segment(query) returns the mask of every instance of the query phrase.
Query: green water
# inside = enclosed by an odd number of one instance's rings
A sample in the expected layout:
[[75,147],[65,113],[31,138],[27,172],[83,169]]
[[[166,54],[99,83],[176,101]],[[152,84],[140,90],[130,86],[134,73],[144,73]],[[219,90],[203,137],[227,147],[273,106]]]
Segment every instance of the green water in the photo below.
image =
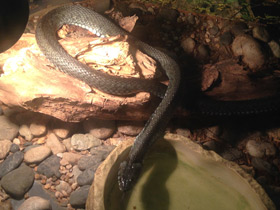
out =
[[[123,194],[118,189],[118,185],[114,184],[112,190],[106,197],[105,206],[106,210],[221,210],[250,210],[263,209],[263,206],[258,204],[257,197],[247,195],[250,189],[246,182],[238,183],[239,187],[248,189],[242,189],[240,193],[238,189],[233,182],[240,179],[239,176],[231,178],[228,178],[229,174],[229,169],[220,166],[210,165],[210,170],[206,169],[197,163],[197,161],[177,153],[171,149],[167,154],[166,149],[162,153],[152,151],[145,160],[142,174],[132,192]],[[224,179],[217,175],[216,172],[223,174],[228,177]]]

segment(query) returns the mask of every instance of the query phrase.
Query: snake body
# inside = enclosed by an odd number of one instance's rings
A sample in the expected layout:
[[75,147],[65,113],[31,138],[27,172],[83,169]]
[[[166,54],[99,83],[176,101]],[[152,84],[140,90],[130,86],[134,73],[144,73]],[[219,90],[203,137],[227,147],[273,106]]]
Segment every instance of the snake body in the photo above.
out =
[[[46,57],[57,67],[63,72],[68,74],[83,81],[89,85],[94,87],[104,92],[115,95],[125,95],[142,91],[146,91],[162,98],[162,100],[142,130],[136,138],[129,154],[128,159],[121,164],[118,177],[120,190],[126,191],[132,187],[138,176],[142,161],[146,151],[153,142],[162,135],[175,107],[175,99],[180,81],[180,72],[179,67],[176,62],[164,53],[137,39],[131,36],[125,31],[101,15],[89,9],[77,5],[75,6],[65,6],[54,9],[41,18],[36,29],[36,40],[39,47]],[[72,24],[86,29],[98,35],[103,36],[128,35],[135,45],[142,51],[155,59],[160,65],[165,72],[169,79],[169,83],[168,87],[160,83],[151,80],[147,80],[131,78],[123,78],[111,76],[101,72],[96,71],[84,64],[76,60],[68,54],[58,42],[56,35],[57,30],[65,24]]]
[[[149,92],[157,96],[162,98],[162,100],[145,125],[143,129],[136,138],[128,156],[127,160],[121,163],[118,176],[119,188],[123,191],[129,190],[133,185],[137,179],[140,172],[142,161],[146,152],[153,142],[162,136],[176,104],[176,99],[180,82],[180,70],[178,64],[171,58],[164,53],[137,39],[101,15],[89,9],[77,5],[75,6],[65,6],[54,9],[41,18],[36,29],[36,40],[39,47],[46,57],[57,67],[63,72],[68,74],[104,92],[115,95],[126,95],[142,91]],[[68,54],[59,43],[56,37],[56,31],[65,24],[72,24],[86,29],[100,36],[106,36],[127,35],[132,41],[134,45],[157,61],[165,72],[169,80],[168,87],[158,82],[151,80],[147,80],[132,78],[122,78],[113,76],[97,71],[78,61]],[[196,104],[198,111],[210,115],[235,115],[254,114],[279,110],[280,101],[280,97],[274,97],[265,99],[244,101],[228,102],[217,102],[204,98],[200,98]]]

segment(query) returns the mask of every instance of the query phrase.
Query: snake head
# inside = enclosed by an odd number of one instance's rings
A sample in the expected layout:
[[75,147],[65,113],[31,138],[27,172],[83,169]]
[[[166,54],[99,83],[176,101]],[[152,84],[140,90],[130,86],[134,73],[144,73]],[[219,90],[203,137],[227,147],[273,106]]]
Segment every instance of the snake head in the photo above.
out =
[[120,165],[120,167],[118,173],[118,179],[119,189],[124,192],[129,190],[133,187],[137,180],[140,174],[141,168],[142,168],[142,164],[140,163],[136,163],[128,164],[127,161],[123,161]]

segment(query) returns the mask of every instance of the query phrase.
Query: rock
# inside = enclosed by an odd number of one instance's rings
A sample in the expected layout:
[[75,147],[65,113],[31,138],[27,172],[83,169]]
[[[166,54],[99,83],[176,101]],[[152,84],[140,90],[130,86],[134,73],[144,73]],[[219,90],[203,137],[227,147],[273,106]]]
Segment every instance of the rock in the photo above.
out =
[[96,166],[94,166],[89,168],[88,168],[80,174],[77,178],[77,183],[80,185],[78,186],[91,185],[94,178],[94,175],[96,170]]
[[11,144],[10,148],[10,152],[14,153],[20,150],[20,148],[17,144],[13,143],[14,144]]
[[228,31],[224,32],[220,37],[220,43],[223,45],[227,46],[231,44],[232,42],[232,36],[230,32]]
[[26,200],[19,206],[18,210],[51,210],[52,208],[49,200],[47,200],[37,196],[32,196]]
[[71,194],[70,199],[69,201],[72,207],[77,208],[85,208],[86,201],[88,196],[89,188],[90,190],[90,185],[86,185],[76,190]]
[[57,136],[53,133],[51,133],[48,137],[46,141],[46,146],[48,146],[51,150],[53,154],[56,154],[65,152],[66,150],[65,146],[61,143]]
[[260,158],[264,156],[264,151],[262,147],[261,148],[261,143],[258,142],[254,140],[249,140],[246,144],[246,148],[249,154],[253,157],[258,157]]
[[102,161],[104,160],[102,156],[84,156],[80,158],[78,162],[78,166],[81,171],[82,169],[82,171],[87,169],[88,168],[92,167],[96,169],[97,169],[97,168]]
[[219,33],[219,29],[218,26],[215,25],[209,29],[209,31],[210,35],[215,36]]
[[38,163],[46,159],[51,153],[51,149],[49,147],[45,146],[36,146],[38,147],[34,147],[25,152],[24,157],[24,161],[30,164],[33,163]]
[[76,164],[74,167],[73,165],[72,171],[75,182],[77,182],[77,179],[80,174],[82,174],[82,172],[78,167]]
[[91,148],[90,150],[90,154],[96,157],[99,156],[100,156],[101,160],[105,160],[106,158],[110,153],[116,146],[112,145],[102,145],[100,146]]
[[108,10],[110,9],[110,0],[101,0],[103,1],[97,0],[91,0],[90,4],[95,11],[99,13],[103,13]]
[[203,144],[203,148],[207,149],[208,150],[212,150],[216,152],[217,152],[218,148],[216,142],[217,141],[211,140],[209,141],[208,141]]
[[197,49],[197,55],[200,59],[205,60],[209,57],[209,53],[207,47],[205,45],[201,44],[200,44]]
[[45,123],[46,123],[43,119],[42,122],[31,123],[30,126],[30,130],[33,135],[37,137],[40,136],[44,135],[46,133],[47,129]]
[[14,138],[13,141],[14,144],[19,145],[21,144],[21,142],[18,138]]
[[123,134],[133,136],[135,136],[139,134],[143,128],[145,124],[143,121],[119,121],[118,124],[118,131]]
[[249,140],[246,145],[246,148],[249,154],[253,157],[257,157],[262,158],[264,155],[269,156],[274,156],[276,153],[276,149],[274,145],[272,143],[268,142],[257,142],[254,140]]
[[67,151],[69,151],[73,150],[71,143],[71,138],[68,138],[62,141],[62,142],[65,147]]
[[248,27],[246,23],[242,22],[237,22],[233,24],[231,28],[231,33],[235,36],[237,36],[245,33],[248,29]]
[[188,38],[182,40],[181,45],[181,46],[186,53],[188,54],[192,54],[194,51],[196,43],[195,42],[192,38],[188,37]]
[[260,69],[263,65],[265,62],[265,56],[258,42],[250,36],[248,35],[238,35],[234,40],[232,44],[232,50],[235,56],[243,56],[243,62],[247,64],[251,69]]
[[261,145],[261,146],[263,150],[265,155],[268,156],[275,156],[276,154],[276,148],[273,143],[269,142],[263,142]]
[[265,171],[270,174],[274,176],[278,176],[279,174],[279,172],[276,167],[273,166],[273,165],[266,161],[260,158],[252,158],[252,166],[257,169],[261,171]]
[[12,144],[10,140],[0,140],[0,160],[5,158],[8,154],[10,150],[10,148]]
[[86,133],[90,133],[91,134],[97,138],[101,139],[105,139],[111,137],[115,131],[116,129],[116,125],[115,121],[111,120],[104,120],[92,118],[91,119],[85,120],[83,123],[83,127]]
[[74,153],[68,152],[64,152],[62,158],[63,161],[66,161],[72,165],[76,165],[81,157],[82,157],[82,155]]
[[68,123],[63,121],[58,120],[54,121],[54,122],[52,126],[53,130],[52,130],[56,135],[57,136],[60,138],[64,139],[69,137],[69,135],[75,131],[77,126],[75,123]]
[[0,179],[7,174],[18,167],[22,162],[23,160],[23,153],[19,151],[18,151],[13,154],[9,155],[1,164],[0,162]]
[[180,14],[179,14],[178,10],[174,9],[165,8],[161,8],[159,11],[159,12],[157,16],[158,19],[164,19],[171,22],[176,22],[178,17],[179,17]]
[[71,143],[72,147],[76,150],[86,150],[92,147],[98,146],[102,143],[101,142],[98,138],[95,137],[91,134],[74,134],[71,138]]
[[61,160],[58,156],[54,155],[51,156],[42,162],[38,165],[37,172],[44,175],[48,178],[53,177],[51,176],[56,176],[58,179],[61,175],[60,171],[59,173],[60,164],[60,160]]
[[19,130],[19,134],[25,138],[25,140],[30,141],[33,139],[33,136],[29,128],[30,127],[24,124],[20,126]]
[[18,199],[22,198],[27,191],[29,190],[33,183],[34,179],[34,173],[32,169],[24,164],[22,166],[12,171],[4,176],[1,181],[1,185],[4,190],[8,194],[12,197]]
[[72,188],[71,187],[68,183],[64,181],[60,181],[60,182],[55,188],[56,190],[60,192],[65,191],[69,196],[72,191]]
[[268,42],[270,39],[269,33],[267,31],[264,27],[260,26],[255,26],[257,27],[254,27],[252,31],[253,37],[260,40],[264,42]]
[[26,148],[23,149],[24,154],[25,153],[29,150],[33,148],[39,147],[41,145],[36,145],[34,144],[33,146],[32,142],[27,142],[30,144],[26,144],[22,145]]
[[187,17],[187,21],[191,24],[195,24],[196,22],[195,16],[193,14],[189,13]]
[[13,206],[12,205],[10,199],[6,200],[0,201],[0,210],[13,210]]
[[176,128],[176,133],[179,135],[181,135],[185,137],[190,138],[191,136],[191,131],[188,129],[178,128],[177,130]]
[[221,155],[224,159],[231,161],[239,159],[243,156],[243,153],[237,149],[236,148],[232,148],[230,149],[229,149],[223,152]]
[[6,139],[9,140],[13,140],[17,135],[19,130],[19,126],[11,122],[8,117],[4,116],[0,116],[0,140]]
[[280,58],[280,47],[278,43],[275,41],[273,40],[268,43],[268,44],[272,52],[275,57]]

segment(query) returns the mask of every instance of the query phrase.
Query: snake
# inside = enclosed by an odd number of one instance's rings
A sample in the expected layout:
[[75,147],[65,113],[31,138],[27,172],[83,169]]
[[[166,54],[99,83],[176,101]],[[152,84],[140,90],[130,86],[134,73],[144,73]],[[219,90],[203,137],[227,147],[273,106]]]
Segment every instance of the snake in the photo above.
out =
[[[181,78],[180,68],[176,61],[165,53],[138,39],[102,15],[90,9],[77,5],[67,5],[53,9],[42,17],[37,24],[35,35],[37,44],[47,59],[52,63],[61,71],[84,82],[90,86],[113,95],[124,96],[143,91],[148,92],[162,99],[158,106],[151,115],[141,132],[137,135],[126,159],[120,164],[117,179],[120,190],[125,192],[133,188],[140,174],[144,157],[148,150],[155,141],[163,136],[166,127],[173,114],[176,107]],[[132,44],[155,60],[167,76],[169,81],[168,86],[154,80],[137,78],[125,78],[111,75],[98,71],[75,59],[67,53],[57,40],[57,31],[65,24],[78,26],[87,30],[101,37],[115,36],[120,35],[127,36]],[[207,98],[200,98],[196,104],[198,110],[204,114],[213,115],[236,115],[260,113],[278,110],[280,103],[280,97],[273,97],[271,98],[257,100],[226,102],[216,102]]]

